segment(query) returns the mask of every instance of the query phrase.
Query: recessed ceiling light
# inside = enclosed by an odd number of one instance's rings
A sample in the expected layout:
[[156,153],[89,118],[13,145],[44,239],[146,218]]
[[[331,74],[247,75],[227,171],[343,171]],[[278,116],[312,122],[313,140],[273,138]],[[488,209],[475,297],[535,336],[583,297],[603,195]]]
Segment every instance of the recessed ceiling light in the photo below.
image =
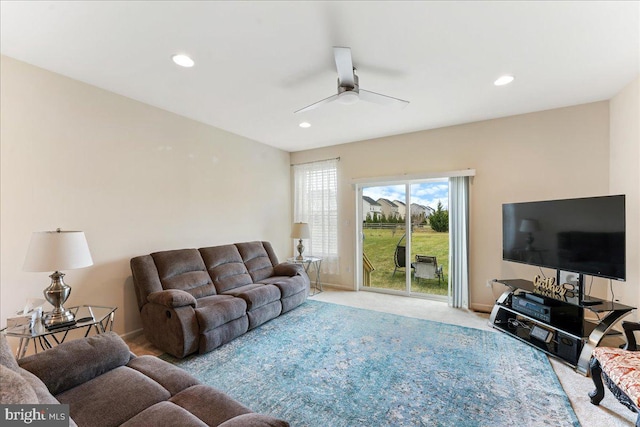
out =
[[312,125],[308,122],[301,122],[300,124],[299,122],[299,127],[304,128],[308,128]]
[[172,56],[172,58],[173,62],[180,66],[190,68],[188,67],[193,67],[195,63],[194,62],[189,56],[182,54],[177,54]]
[[504,75],[495,80],[494,85],[499,86],[501,86],[506,85],[510,83],[514,80],[514,76],[510,75]]

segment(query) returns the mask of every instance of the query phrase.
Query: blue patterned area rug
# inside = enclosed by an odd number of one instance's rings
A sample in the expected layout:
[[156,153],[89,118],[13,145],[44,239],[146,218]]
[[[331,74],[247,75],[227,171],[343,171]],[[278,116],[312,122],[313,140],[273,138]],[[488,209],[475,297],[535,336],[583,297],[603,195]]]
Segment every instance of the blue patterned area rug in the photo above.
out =
[[580,426],[577,418],[546,356],[526,345],[503,334],[309,300],[303,305],[207,354],[191,356],[180,360],[164,354],[162,358],[186,370],[203,382],[224,391],[253,410],[288,420],[293,427],[422,426],[555,426]]

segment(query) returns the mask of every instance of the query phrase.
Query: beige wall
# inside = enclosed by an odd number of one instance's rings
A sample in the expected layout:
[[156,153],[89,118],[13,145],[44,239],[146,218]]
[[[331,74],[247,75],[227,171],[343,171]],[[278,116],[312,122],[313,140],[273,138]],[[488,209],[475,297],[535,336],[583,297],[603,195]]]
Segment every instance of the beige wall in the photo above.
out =
[[[501,261],[501,204],[508,202],[602,195],[609,194],[609,102],[594,103],[378,139],[308,151],[292,153],[292,164],[335,157],[339,157],[339,247],[341,258],[341,274],[333,276],[325,276],[324,281],[355,289],[353,272],[355,261],[354,237],[355,199],[351,179],[448,171],[471,168],[477,171],[472,181],[470,211],[470,303],[473,308],[488,310],[501,292],[497,285],[493,290],[485,285],[488,278],[531,278],[539,272],[537,268]],[[606,282],[595,280],[594,293],[604,296],[606,292]]]
[[[629,84],[610,101],[610,189],[612,193],[626,194],[627,256],[627,283],[613,282],[614,298],[640,308],[640,77]],[[638,320],[637,311],[635,315]]]
[[2,323],[22,307],[27,297],[40,297],[50,280],[47,273],[28,273],[21,270],[31,233],[38,230],[73,229],[85,231],[95,264],[85,269],[68,271],[65,280],[73,288],[68,305],[90,303],[118,307],[115,330],[121,334],[141,328],[130,275],[129,258],[159,250],[202,246],[261,239],[271,241],[280,258],[291,255],[289,234],[291,221],[289,153],[247,139],[26,64],[3,56],[0,61],[1,91],[1,189],[0,316]]

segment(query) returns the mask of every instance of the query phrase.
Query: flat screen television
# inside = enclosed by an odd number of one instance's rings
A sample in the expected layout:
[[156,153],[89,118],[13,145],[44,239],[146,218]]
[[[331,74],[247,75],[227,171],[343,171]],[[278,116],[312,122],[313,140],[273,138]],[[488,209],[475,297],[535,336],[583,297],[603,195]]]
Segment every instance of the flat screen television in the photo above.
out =
[[626,280],[625,249],[625,195],[607,196],[544,201],[502,204],[503,244],[503,260],[522,263],[564,271],[613,279],[622,281]]

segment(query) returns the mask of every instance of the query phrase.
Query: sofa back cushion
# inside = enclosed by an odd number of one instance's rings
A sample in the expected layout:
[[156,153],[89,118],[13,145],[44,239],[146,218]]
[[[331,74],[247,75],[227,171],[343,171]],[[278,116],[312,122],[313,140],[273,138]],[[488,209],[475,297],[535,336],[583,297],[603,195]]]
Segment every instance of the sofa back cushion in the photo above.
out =
[[19,360],[20,367],[32,373],[42,381],[53,395],[58,394],[88,381],[118,367],[126,365],[130,360],[132,356],[128,347],[114,331],[62,343],[53,349],[25,357]]
[[185,291],[197,298],[208,296],[216,294],[216,289],[207,272],[202,258],[197,249],[183,249],[151,253],[153,259],[157,269],[160,281],[164,290],[177,289]]
[[254,283],[258,282],[274,275],[274,266],[278,264],[277,258],[269,242],[248,242],[235,244],[250,275]]
[[252,278],[248,271],[238,250],[235,245],[223,245],[214,247],[200,248],[199,250],[207,270],[210,278],[214,284],[218,293],[222,293],[229,290],[242,286],[253,283]]

